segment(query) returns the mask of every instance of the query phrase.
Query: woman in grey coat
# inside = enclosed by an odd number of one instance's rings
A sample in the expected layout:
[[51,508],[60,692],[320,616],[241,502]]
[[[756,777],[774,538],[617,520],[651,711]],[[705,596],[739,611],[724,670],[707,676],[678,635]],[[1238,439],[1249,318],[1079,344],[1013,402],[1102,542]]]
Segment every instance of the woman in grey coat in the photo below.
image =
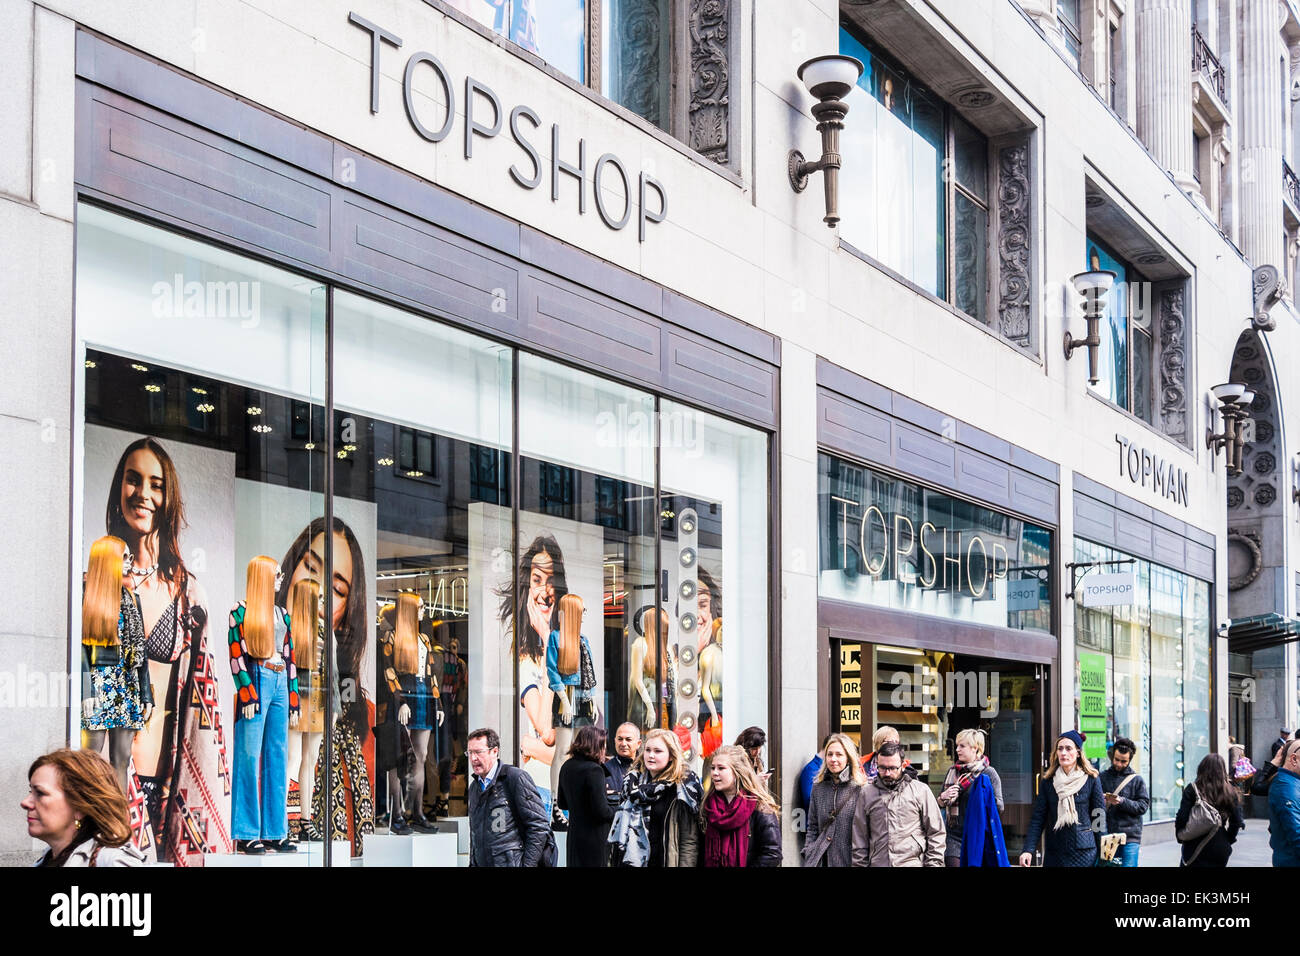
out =
[[858,752],[851,739],[837,732],[828,738],[823,757],[824,765],[814,781],[808,811],[806,838],[803,854],[803,865],[810,867],[852,867],[852,832],[853,820],[866,778],[862,770]]

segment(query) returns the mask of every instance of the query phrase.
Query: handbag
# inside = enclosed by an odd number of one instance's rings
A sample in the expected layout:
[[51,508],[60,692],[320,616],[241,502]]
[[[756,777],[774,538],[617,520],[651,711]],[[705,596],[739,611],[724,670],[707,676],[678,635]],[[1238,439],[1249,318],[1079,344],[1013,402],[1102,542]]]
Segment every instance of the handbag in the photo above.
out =
[[1179,842],[1186,843],[1201,837],[1201,841],[1183,865],[1189,865],[1194,862],[1217,831],[1223,827],[1224,822],[1220,811],[1206,802],[1193,783],[1189,785],[1196,796],[1196,802],[1192,808],[1186,825],[1176,833]]

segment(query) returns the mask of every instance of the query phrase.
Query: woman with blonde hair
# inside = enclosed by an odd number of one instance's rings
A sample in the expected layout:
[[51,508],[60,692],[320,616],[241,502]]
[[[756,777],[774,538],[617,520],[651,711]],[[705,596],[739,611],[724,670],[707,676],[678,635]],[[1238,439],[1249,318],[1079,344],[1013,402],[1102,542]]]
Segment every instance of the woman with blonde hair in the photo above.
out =
[[[951,867],[993,865],[1009,866],[1000,816],[1004,803],[1000,778],[985,754],[986,738],[983,730],[966,729],[959,732],[955,739],[956,761],[946,774],[937,804],[946,811],[947,842],[945,852],[945,865]],[[970,846],[964,844],[964,835],[968,829],[971,836]]]
[[621,802],[615,814],[608,839],[612,866],[649,867],[693,867],[697,865],[700,833],[697,818],[702,798],[702,786],[698,777],[686,764],[679,739],[674,732],[659,728],[648,732],[634,766],[625,776]]
[[807,812],[807,826],[802,865],[809,867],[852,867],[852,825],[858,802],[867,779],[861,767],[858,751],[851,738],[841,733],[830,734],[823,751],[823,766],[814,780]]
[[91,751],[62,748],[37,758],[29,768],[29,794],[20,804],[26,812],[28,835],[45,843],[50,847],[35,865],[39,867],[139,866],[144,862],[143,855],[130,844],[131,830],[127,803],[112,767],[99,755]]
[[704,799],[700,811],[700,824],[703,835],[700,865],[707,867],[778,867],[782,860],[779,809],[756,771],[747,752],[740,745],[721,746],[713,753],[710,771],[712,787]]
[[145,652],[145,634],[139,603],[132,591],[123,585],[124,566],[128,563],[129,552],[123,540],[110,534],[93,542],[84,587],[82,614],[82,746],[100,753],[107,737],[109,759],[125,794],[135,733],[142,729],[152,712],[153,700],[148,658]]
[[1031,866],[1040,835],[1044,837],[1045,848],[1043,862],[1044,867],[1089,867],[1094,865],[1098,851],[1099,836],[1092,828],[1093,819],[1101,819],[1104,823],[1105,802],[1097,771],[1083,755],[1084,734],[1071,729],[1058,735],[1048,769],[1044,772],[1019,863],[1023,866]]

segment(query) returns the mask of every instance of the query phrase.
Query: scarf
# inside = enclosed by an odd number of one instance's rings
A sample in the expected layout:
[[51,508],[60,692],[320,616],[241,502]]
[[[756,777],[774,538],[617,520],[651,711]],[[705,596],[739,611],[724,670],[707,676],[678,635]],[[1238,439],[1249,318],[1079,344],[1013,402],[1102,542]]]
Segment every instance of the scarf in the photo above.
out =
[[[334,841],[351,841],[352,856],[362,856],[364,849],[364,835],[374,833],[374,814],[369,772],[365,756],[364,745],[358,736],[355,723],[346,713],[335,718],[332,728],[332,763],[327,769],[322,748],[315,769],[315,786],[312,802],[312,818],[318,828]],[[330,789],[332,814],[327,826],[324,821],[324,793],[327,785]],[[355,706],[368,712],[364,697]]]
[[676,799],[683,801],[693,816],[697,811],[702,797],[702,787],[694,773],[689,774],[677,785],[652,778],[644,771],[629,771],[624,778],[622,800],[614,816],[607,842],[614,849],[620,866],[635,867],[647,867],[650,859],[650,846],[647,820],[652,806],[668,790],[676,788]]
[[732,867],[744,868],[747,864],[750,819],[758,807],[758,800],[739,792],[729,805],[721,792],[711,791],[704,803],[704,819],[705,825],[703,855],[703,866],[708,867]]
[[[988,759],[984,756],[980,756],[967,765],[955,764],[948,770],[943,786],[943,790],[955,784],[969,796],[972,785],[989,765]],[[954,801],[948,808],[949,819],[954,821],[960,817],[960,799]]]
[[584,636],[580,641],[580,689],[588,694],[595,688],[597,683],[593,664],[588,643]]
[[1067,826],[1074,826],[1079,822],[1074,801],[1074,797],[1083,787],[1090,777],[1076,765],[1073,772],[1066,774],[1058,767],[1052,778],[1053,785],[1058,798],[1058,806],[1057,819],[1053,829],[1059,830]]

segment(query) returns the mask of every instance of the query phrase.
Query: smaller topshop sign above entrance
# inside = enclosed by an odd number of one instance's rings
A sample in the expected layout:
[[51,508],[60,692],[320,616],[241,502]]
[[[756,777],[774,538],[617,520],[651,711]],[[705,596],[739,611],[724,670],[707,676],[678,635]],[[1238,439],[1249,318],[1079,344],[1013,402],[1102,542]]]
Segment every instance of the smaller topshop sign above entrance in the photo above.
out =
[[[589,190],[593,194],[597,215],[608,228],[619,232],[629,225],[635,213],[639,241],[645,242],[647,224],[664,222],[669,204],[664,186],[642,170],[633,185],[624,162],[616,154],[605,152],[590,162],[585,138],[563,146],[559,124],[551,124],[549,170],[529,135],[542,127],[541,117],[528,105],[518,104],[506,112],[497,94],[488,86],[468,74],[462,84],[454,83],[444,64],[431,52],[417,51],[407,58],[402,80],[405,115],[416,133],[428,142],[439,143],[451,134],[456,118],[456,91],[463,89],[463,158],[472,161],[475,137],[489,139],[500,135],[505,125],[523,156],[507,170],[512,181],[530,191],[542,185],[548,171],[552,202],[559,202],[564,175],[576,181],[579,216],[587,214]],[[395,49],[403,47],[403,38],[350,11],[349,23],[371,34],[370,112],[379,113],[379,86],[381,54],[385,44]],[[422,71],[431,71],[443,89],[446,105],[440,118],[416,111],[414,79]],[[608,199],[604,191],[608,186],[622,193],[622,201]],[[576,158],[576,163],[560,159],[562,151]]]

